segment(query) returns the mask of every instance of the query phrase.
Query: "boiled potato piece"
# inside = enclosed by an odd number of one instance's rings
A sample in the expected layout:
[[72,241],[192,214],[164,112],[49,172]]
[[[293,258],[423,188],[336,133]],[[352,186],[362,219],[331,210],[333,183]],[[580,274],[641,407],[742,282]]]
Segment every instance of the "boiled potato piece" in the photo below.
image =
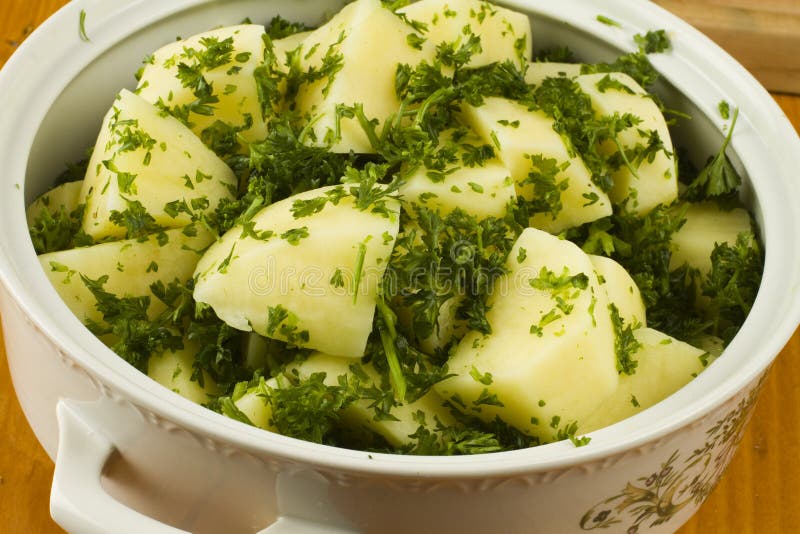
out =
[[[433,431],[439,422],[447,426],[455,424],[454,418],[443,405],[444,401],[432,391],[411,403],[398,405],[391,408],[390,412],[397,420],[390,420],[376,417],[375,409],[370,406],[374,400],[368,399],[357,400],[345,408],[341,414],[343,425],[352,428],[365,428],[384,437],[393,447],[401,446],[411,442],[410,435],[414,434],[421,425]],[[300,380],[308,379],[313,373],[326,373],[323,382],[326,386],[335,386],[339,384],[339,378],[346,375],[348,383],[360,382],[363,387],[381,386],[381,377],[372,364],[359,364],[368,379],[366,383],[354,375],[350,367],[353,359],[331,356],[323,353],[315,352],[303,361],[289,365],[286,371],[297,375]],[[265,381],[258,385],[250,388],[233,402],[237,408],[245,414],[255,426],[277,432],[271,420],[273,411],[269,390],[290,387],[288,381],[279,376]]]
[[204,372],[204,382],[203,386],[191,379],[193,372],[193,363],[196,355],[200,349],[199,345],[184,339],[184,348],[173,351],[167,350],[161,353],[151,355],[148,361],[148,376],[165,387],[198,404],[206,403],[219,393],[217,386],[208,374]]
[[178,228],[191,222],[193,214],[208,213],[214,210],[222,198],[234,198],[238,181],[230,168],[209,149],[189,130],[175,118],[162,115],[158,109],[140,97],[123,89],[105,118],[87,169],[80,196],[80,202],[86,202],[82,229],[95,239],[126,237],[127,228],[123,223],[114,221],[114,213],[122,218],[129,213],[139,224],[143,218],[151,218],[154,225],[166,228]]
[[521,69],[531,60],[532,45],[530,20],[527,15],[479,0],[421,0],[397,10],[409,19],[427,25],[421,35],[435,45],[456,43],[461,46],[472,34],[480,39],[480,51],[472,55],[466,65],[474,68],[512,59]]
[[265,28],[260,25],[245,24],[215,29],[167,44],[146,58],[136,92],[148,102],[159,105],[184,120],[194,133],[202,138],[204,131],[217,121],[240,131],[242,138],[248,142],[257,142],[265,137],[267,129],[259,97],[254,71],[263,61]]
[[508,169],[496,158],[470,165],[463,163],[469,147],[477,149],[484,144],[479,138],[469,135],[462,139],[459,134],[457,141],[453,139],[454,131],[441,133],[444,142],[451,142],[458,146],[454,161],[446,169],[439,171],[432,171],[423,165],[407,178],[399,191],[402,197],[404,209],[413,217],[414,213],[413,205],[421,205],[440,212],[443,216],[458,208],[481,219],[488,217],[503,217],[506,213],[509,203],[516,198],[515,186]]
[[165,309],[164,304],[151,293],[150,285],[159,281],[168,284],[174,281],[186,282],[191,276],[203,250],[215,239],[213,233],[201,226],[192,225],[182,229],[174,229],[149,236],[143,241],[135,239],[117,241],[39,255],[39,260],[49,280],[72,312],[82,321],[102,322],[102,315],[96,308],[96,299],[81,279],[81,274],[93,280],[109,276],[102,289],[120,297],[150,296],[148,314],[152,319]]
[[646,326],[646,312],[639,288],[633,279],[623,266],[611,259],[603,256],[589,255],[601,285],[608,296],[609,302],[615,305],[625,325],[633,325]]
[[302,46],[303,43],[308,36],[312,34],[311,30],[293,34],[283,38],[279,39],[273,41],[273,52],[276,57],[278,67],[284,72],[288,72],[290,66],[287,58],[287,54]]
[[[410,442],[409,436],[415,432],[421,424],[433,430],[438,421],[447,426],[456,424],[448,409],[443,407],[444,401],[435,392],[431,391],[413,402],[400,404],[391,408],[390,413],[398,420],[389,420],[376,417],[376,410],[369,406],[375,401],[368,399],[358,400],[346,408],[343,414],[344,424],[354,427],[364,427],[382,436],[393,446],[401,446]],[[351,383],[354,377],[349,367],[353,362],[351,359],[332,356],[316,352],[297,365],[290,366],[290,370],[295,368],[301,378],[306,378],[312,374],[322,372],[326,373],[324,384],[329,385],[337,385],[339,376],[348,375]],[[364,387],[381,386],[381,376],[372,364],[360,364],[369,381],[363,384]],[[420,413],[424,416],[424,420],[420,417]]]
[[[375,212],[373,207],[359,211],[344,186],[330,186],[298,194],[266,207],[256,214],[247,226],[235,226],[210,248],[197,265],[194,300],[210,305],[221,319],[233,327],[245,331],[254,330],[261,335],[340,356],[362,357],[371,330],[379,283],[385,270],[399,227],[399,201],[386,199],[385,211]],[[295,210],[319,201],[324,205],[319,211],[304,215]]]
[[254,426],[275,432],[278,431],[271,423],[272,414],[272,410],[268,395],[269,388],[277,388],[277,382],[274,378],[264,382],[263,377],[261,382],[255,386],[249,388],[239,396],[232,399],[236,408],[242,412]]
[[506,266],[507,274],[498,278],[488,304],[487,318],[492,328],[490,335],[471,331],[460,341],[448,361],[448,370],[456,375],[434,385],[435,390],[459,409],[488,422],[498,416],[521,431],[545,441],[557,439],[566,426],[592,413],[598,404],[615,391],[618,383],[613,328],[608,307],[608,299],[595,274],[592,262],[575,244],[529,227],[520,236],[511,251]]
[[455,337],[460,337],[467,333],[467,327],[464,321],[458,319],[456,315],[458,308],[462,301],[462,297],[456,296],[450,298],[443,303],[440,308],[437,320],[437,328],[428,338],[419,341],[420,348],[427,354],[433,354],[439,349],[443,348]]
[[578,63],[544,62],[530,62],[525,73],[525,80],[528,84],[539,85],[547,78],[560,77],[574,78],[581,74],[582,65]]
[[[596,115],[607,116],[629,113],[641,119],[640,123],[619,133],[618,142],[627,151],[639,145],[647,147],[652,140],[649,136],[655,134],[664,146],[643,160],[630,162],[635,172],[625,164],[613,173],[614,184],[609,194],[612,202],[618,204],[627,200],[627,207],[637,213],[645,214],[660,204],[669,204],[678,197],[677,174],[671,138],[666,122],[656,103],[636,81],[624,73],[599,73],[576,76],[575,80],[591,100]],[[608,142],[602,147],[610,153],[619,151],[615,144]]]
[[[516,194],[530,201],[539,201],[548,205],[539,207],[530,220],[530,225],[554,233],[610,215],[612,210],[608,196],[592,182],[591,175],[582,160],[576,155],[572,155],[561,136],[553,130],[553,120],[542,111],[532,110],[516,102],[502,98],[493,97],[485,99],[484,104],[478,107],[467,104],[462,105],[462,119],[488,143],[494,144],[498,157],[509,170],[516,184]],[[550,193],[552,188],[557,200],[545,200],[544,192]],[[535,182],[529,184],[529,178]]]
[[710,334],[706,334],[698,337],[699,338],[693,340],[693,345],[707,353],[707,360],[709,363],[721,355],[725,347],[725,343],[724,340],[716,336]]
[[381,4],[380,0],[357,0],[341,9],[332,19],[305,38],[300,57],[300,68],[304,71],[328,72],[321,79],[301,85],[294,103],[298,111],[309,116],[317,145],[331,144],[331,151],[338,152],[374,153],[374,149],[356,119],[341,120],[340,138],[335,139],[337,105],[362,104],[366,116],[382,122],[399,110],[400,103],[395,91],[395,77],[398,64],[417,65],[421,60],[434,58],[432,45],[425,43],[419,51],[406,39],[413,29]]
[[40,214],[47,211],[54,216],[63,208],[66,213],[70,213],[77,209],[80,203],[80,192],[82,188],[82,181],[75,181],[62,184],[39,196],[26,210],[26,220],[29,227],[32,225]]
[[688,203],[685,223],[672,237],[673,250],[670,260],[670,268],[675,269],[686,263],[699,270],[704,276],[712,270],[711,255],[716,244],[726,243],[733,246],[736,242],[738,235],[743,232],[752,234],[752,222],[749,214],[745,209],[737,208],[727,211],[720,208],[716,202]]
[[634,373],[630,375],[622,374],[619,378],[619,385],[612,395],[603,401],[594,412],[578,423],[581,432],[588,432],[610,425],[633,415],[661,401],[688,383],[704,369],[704,351],[650,328],[640,328],[633,331],[635,338],[641,345],[633,357],[638,363]]

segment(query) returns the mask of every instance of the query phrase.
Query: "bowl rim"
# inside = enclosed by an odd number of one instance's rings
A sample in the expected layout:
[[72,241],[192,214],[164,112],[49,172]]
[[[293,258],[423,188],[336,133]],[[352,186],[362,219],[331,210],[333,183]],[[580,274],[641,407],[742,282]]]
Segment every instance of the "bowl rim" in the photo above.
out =
[[[0,124],[0,162],[8,171],[0,183],[2,190],[11,191],[0,199],[0,280],[17,306],[58,350],[131,402],[200,435],[255,454],[355,473],[376,473],[401,477],[486,477],[554,470],[620,454],[667,436],[709,414],[759,378],[790,337],[800,321],[800,269],[800,245],[793,236],[800,235],[800,216],[781,203],[789,191],[800,197],[800,186],[791,174],[800,166],[800,140],[786,117],[765,89],[738,63],[714,43],[686,23],[653,3],[608,0],[600,8],[590,0],[566,0],[555,6],[533,0],[509,0],[502,4],[546,18],[559,19],[575,29],[622,49],[632,49],[631,35],[653,29],[652,20],[672,36],[673,51],[650,59],[654,65],[680,92],[699,91],[706,99],[693,100],[708,117],[714,117],[717,101],[707,95],[720,95],[738,104],[741,112],[731,146],[751,175],[776,175],[781,189],[758,180],[753,187],[766,247],[764,282],[748,319],[725,353],[695,380],[661,403],[628,419],[589,434],[593,438],[590,446],[575,448],[568,440],[528,449],[473,456],[435,457],[371,453],[310,443],[250,427],[200,407],[161,386],[125,363],[88,332],[63,304],[38,266],[24,223],[24,187],[27,165],[27,156],[43,116],[70,80],[108,48],[162,18],[214,4],[216,0],[127,0],[120,2],[74,0],[54,14],[22,44],[0,72],[0,100],[9,101],[10,116]],[[77,29],[80,12],[85,10],[92,47],[81,41]],[[607,15],[622,24],[619,29],[596,21],[599,14]],[[766,339],[760,339],[764,331],[773,333]],[[776,201],[778,208],[762,209]],[[698,90],[698,79],[708,84]],[[36,85],[45,78],[50,85]]]

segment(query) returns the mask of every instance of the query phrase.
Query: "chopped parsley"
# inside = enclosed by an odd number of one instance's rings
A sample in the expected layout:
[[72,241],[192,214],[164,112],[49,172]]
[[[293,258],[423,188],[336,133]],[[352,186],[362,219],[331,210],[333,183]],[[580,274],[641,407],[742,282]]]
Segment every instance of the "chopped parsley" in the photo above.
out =
[[290,229],[280,235],[280,238],[286,240],[290,245],[297,246],[301,240],[309,236],[309,232],[307,226]]
[[36,254],[42,254],[62,250],[78,246],[86,246],[93,243],[93,239],[81,230],[81,223],[85,206],[81,204],[75,210],[69,211],[63,205],[54,211],[49,208],[42,209],[29,226],[29,232]]
[[683,195],[688,200],[698,200],[722,197],[731,194],[736,194],[742,180],[726,153],[727,148],[731,141],[738,116],[738,108],[735,107],[728,132],[717,154],[710,159],[694,180],[689,185]]
[[595,17],[597,21],[608,26],[618,27],[622,27],[620,23],[608,17],[601,14],[599,14]]
[[89,42],[92,40],[88,36],[86,30],[86,17],[87,15],[85,10],[81,9],[79,15],[79,26],[78,30],[80,39],[85,42]]
[[609,305],[611,313],[612,325],[614,329],[614,335],[615,339],[614,344],[616,356],[617,369],[620,374],[633,375],[638,364],[634,357],[636,352],[641,348],[641,343],[634,337],[633,330],[637,325],[625,324],[624,319],[620,316],[618,308],[613,303]]
[[667,52],[671,47],[671,42],[664,29],[647,31],[644,35],[637,33],[634,37],[634,42],[638,45],[640,50],[647,54]]

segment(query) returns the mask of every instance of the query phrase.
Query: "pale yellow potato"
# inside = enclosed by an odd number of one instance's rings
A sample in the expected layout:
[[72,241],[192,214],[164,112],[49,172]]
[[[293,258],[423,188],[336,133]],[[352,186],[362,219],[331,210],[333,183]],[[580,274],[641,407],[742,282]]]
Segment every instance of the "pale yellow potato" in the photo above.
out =
[[233,400],[234,405],[245,415],[254,426],[275,432],[278,430],[271,424],[272,412],[272,407],[268,399],[268,391],[267,386],[273,388],[277,387],[277,380],[271,379],[250,388],[240,397]]
[[161,353],[150,355],[147,372],[148,376],[165,387],[198,404],[206,403],[220,393],[217,385],[207,373],[203,372],[205,385],[201,386],[197,381],[192,380],[194,358],[201,348],[197,344],[184,339],[184,348],[173,351],[167,350]]
[[[175,229],[164,231],[162,236],[154,234],[141,241],[134,239],[111,242],[43,254],[38,257],[47,277],[72,312],[82,321],[102,322],[102,315],[96,308],[96,299],[81,279],[81,274],[94,281],[107,274],[108,278],[103,289],[119,297],[150,296],[148,316],[154,319],[166,306],[151,293],[150,284],[160,281],[166,285],[177,279],[183,284],[190,278],[203,251],[216,238],[213,233],[201,226],[192,225],[184,229]],[[183,230],[196,232],[196,235],[187,235]]]
[[544,62],[530,62],[525,73],[525,80],[528,84],[539,85],[547,78],[558,77],[574,78],[581,74],[582,65],[578,63]]
[[139,202],[157,225],[166,228],[178,228],[191,222],[191,215],[183,212],[171,216],[167,204],[184,201],[189,210],[196,214],[212,212],[223,198],[234,198],[238,182],[230,168],[209,149],[187,128],[175,118],[161,114],[158,109],[137,95],[123,89],[105,118],[85,175],[79,201],[86,203],[82,228],[86,233],[96,239],[126,237],[126,228],[111,221],[112,212],[123,212],[129,209],[129,202]]
[[619,385],[612,395],[604,400],[593,413],[579,421],[579,432],[589,432],[610,425],[633,415],[661,401],[688,383],[705,368],[703,361],[704,351],[650,328],[640,328],[633,331],[636,340],[641,343],[641,348],[632,356],[638,363],[633,375],[620,374]]
[[53,215],[57,214],[62,208],[69,214],[79,207],[80,201],[80,192],[82,188],[82,181],[75,181],[62,184],[37,197],[26,210],[26,219],[28,227],[32,226],[37,217],[43,212],[47,211]]
[[714,202],[688,203],[685,223],[672,237],[672,255],[670,259],[670,268],[675,269],[686,263],[699,270],[701,274],[706,275],[712,270],[711,255],[716,244],[727,244],[732,245],[736,243],[738,235],[743,232],[752,234],[753,225],[750,215],[745,209],[737,208],[727,211],[723,210]]
[[[509,203],[516,198],[515,184],[508,169],[496,158],[489,159],[480,166],[465,166],[462,161],[464,150],[460,149],[457,154],[457,161],[443,171],[432,172],[423,165],[407,178],[399,191],[402,197],[404,209],[413,217],[415,213],[413,206],[420,205],[439,211],[443,216],[458,208],[481,219],[488,217],[502,217],[506,214]],[[467,144],[477,148],[485,144],[479,139],[471,135],[457,141],[458,145],[462,146]],[[453,132],[445,132],[441,136],[450,141]]]
[[461,119],[482,137],[483,141],[495,145],[496,155],[509,170],[516,184],[516,194],[528,200],[535,198],[534,185],[522,183],[534,169],[530,155],[540,156],[546,160],[554,160],[565,167],[556,174],[556,183],[567,181],[567,188],[560,193],[562,208],[554,218],[551,213],[536,213],[530,220],[530,225],[553,233],[607,216],[613,212],[607,195],[592,182],[591,175],[579,156],[571,154],[562,137],[553,130],[553,120],[540,110],[529,110],[518,102],[496,97],[485,98],[484,104],[478,107],[467,104],[462,105]]
[[[401,403],[391,408],[390,412],[397,420],[378,420],[371,400],[359,400],[347,407],[342,415],[345,425],[352,427],[363,427],[384,437],[390,445],[397,447],[410,443],[410,436],[422,425],[433,431],[439,421],[446,426],[451,426],[456,423],[448,409],[443,406],[444,400],[432,391],[411,403]],[[311,374],[322,372],[326,374],[324,384],[331,386],[337,385],[339,376],[347,376],[349,381],[353,381],[355,377],[349,367],[354,361],[350,359],[332,356],[321,353],[315,353],[302,362],[289,366],[290,370],[295,368],[301,378],[308,378]],[[363,386],[381,385],[381,376],[372,364],[360,364],[369,379]],[[420,420],[419,413],[424,414],[424,423]]]
[[646,310],[638,287],[633,279],[623,266],[611,259],[603,256],[589,255],[601,285],[608,296],[609,302],[615,305],[626,326],[631,325],[646,326]]
[[[209,103],[213,113],[209,115],[190,112],[187,117],[192,131],[199,136],[217,120],[241,130],[241,136],[248,142],[258,142],[266,136],[267,129],[253,72],[263,62],[265,29],[262,25],[245,24],[224,27],[204,32],[182,40],[169,43],[156,51],[146,59],[136,92],[150,103],[163,105],[171,109],[186,106],[197,100],[196,87],[186,87],[179,75],[180,64],[197,69],[207,83],[211,85],[211,93],[219,102]],[[210,64],[202,59],[221,44],[229,52]],[[247,127],[248,117],[252,123]]]
[[463,336],[467,331],[467,326],[463,320],[459,320],[456,316],[457,310],[463,299],[458,296],[450,298],[443,303],[440,308],[437,320],[437,327],[431,335],[419,342],[420,349],[428,354],[434,354],[436,350],[444,348],[455,336]]
[[[660,204],[669,204],[676,199],[678,194],[676,162],[673,155],[673,147],[670,134],[663,115],[654,101],[638,83],[625,73],[598,73],[578,76],[574,79],[591,100],[593,109],[598,116],[610,116],[616,113],[621,115],[629,113],[641,119],[640,123],[621,132],[618,136],[619,143],[626,150],[641,144],[646,146],[649,140],[639,132],[656,131],[666,150],[659,150],[651,161],[631,162],[635,173],[625,164],[612,174],[614,184],[609,194],[612,202],[618,204],[628,199],[627,207],[637,213],[645,214]],[[607,76],[612,80],[625,86],[631,91],[611,87],[601,91],[598,85]],[[614,143],[606,142],[602,148],[609,154],[618,150]]]
[[[455,424],[454,418],[443,405],[444,401],[432,391],[411,403],[403,403],[391,408],[390,413],[398,420],[378,420],[375,416],[375,409],[371,407],[372,400],[358,400],[345,408],[341,414],[343,426],[351,428],[364,428],[380,435],[393,446],[401,446],[411,442],[410,436],[422,425],[433,431],[438,422],[448,426]],[[234,400],[236,407],[246,415],[255,426],[273,431],[277,431],[271,420],[273,411],[268,389],[278,389],[289,386],[285,378],[279,376],[265,381],[257,386],[249,388],[242,396]],[[339,384],[339,377],[346,376],[349,383],[359,379],[351,372],[352,359],[332,356],[315,351],[306,360],[288,365],[287,372],[296,373],[301,380],[308,379],[313,373],[325,373],[324,384],[328,386],[335,386]],[[381,386],[381,377],[372,364],[359,364],[368,377],[363,387]],[[424,420],[420,419],[420,414],[424,414]]]
[[336,107],[340,104],[351,106],[356,103],[362,104],[366,116],[382,123],[399,109],[400,102],[395,91],[396,66],[401,63],[414,66],[424,59],[431,61],[434,54],[432,45],[425,43],[419,51],[410,44],[406,38],[414,30],[381,4],[380,0],[357,0],[342,9],[329,21],[304,39],[300,61],[302,70],[320,69],[327,54],[331,59],[341,54],[341,68],[333,75],[309,84],[301,85],[295,101],[296,108],[300,113],[309,115],[314,136],[312,143],[321,146],[331,144],[331,151],[338,152],[375,153],[358,121],[354,119],[342,119],[340,137],[335,139],[336,123]]
[[[291,211],[295,204],[343,191],[342,186],[330,186],[301,193],[266,207],[252,217],[253,231],[259,236],[245,235],[241,225],[232,228],[204,254],[196,269],[195,300],[210,305],[221,319],[233,327],[245,331],[253,330],[263,336],[287,341],[335,355],[357,358],[363,355],[372,324],[376,304],[378,285],[383,276],[399,228],[399,202],[393,199],[386,200],[386,213],[374,213],[371,207],[363,211],[355,208],[353,196],[345,193],[335,206],[331,201],[318,213],[298,218]],[[270,308],[280,307],[290,314],[279,326],[269,327]],[[363,253],[360,280],[356,289],[357,265],[361,249]],[[285,329],[295,327],[294,335]]]
[[472,56],[466,65],[473,68],[484,66],[495,62],[512,61],[522,68],[530,61],[532,50],[531,23],[527,15],[479,0],[421,0],[397,10],[413,21],[424,23],[427,27],[421,35],[436,45],[443,43],[452,43],[463,44],[467,39],[465,32],[480,37],[481,50]]
[[306,38],[313,33],[310,31],[296,33],[283,38],[272,41],[273,47],[273,52],[276,58],[276,66],[280,71],[285,73],[289,71],[290,67],[289,60],[287,55],[301,47]]
[[[489,300],[487,318],[493,331],[486,335],[472,330],[460,341],[448,361],[448,370],[456,375],[436,384],[433,388],[444,398],[452,401],[459,410],[488,422],[498,416],[521,431],[546,442],[557,439],[559,430],[593,412],[596,406],[616,390],[618,382],[613,328],[606,294],[599,282],[589,257],[574,244],[533,228],[528,228],[520,236],[511,251],[506,266],[508,273],[497,280]],[[583,280],[586,285],[565,283],[562,291],[549,288],[542,282],[551,278]],[[492,398],[503,405],[483,403],[479,399]]]

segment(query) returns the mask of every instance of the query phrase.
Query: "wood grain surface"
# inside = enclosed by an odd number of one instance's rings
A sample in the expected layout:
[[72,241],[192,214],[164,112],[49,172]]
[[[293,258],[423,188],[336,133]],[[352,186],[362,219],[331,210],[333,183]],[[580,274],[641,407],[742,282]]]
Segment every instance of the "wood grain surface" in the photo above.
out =
[[[738,451],[722,480],[698,513],[679,531],[683,534],[735,532],[739,533],[794,532],[800,529],[800,456],[797,452],[800,434],[800,331],[798,330],[777,359],[766,382],[751,422]],[[3,346],[0,342],[0,532],[9,534],[24,533],[48,534],[62,532],[49,516],[49,488],[53,472],[53,464],[36,440],[21,411],[12,387]],[[0,0],[0,66],[33,29],[66,1],[62,0]],[[775,95],[776,99],[792,121],[796,129],[800,130],[800,96]],[[728,0],[728,5],[762,5],[755,1]],[[792,6],[798,5],[796,0],[773,0]],[[716,0],[716,4],[727,4],[722,0]]]
[[696,27],[738,59],[769,90],[800,94],[800,0],[653,0],[658,4],[676,14]]

